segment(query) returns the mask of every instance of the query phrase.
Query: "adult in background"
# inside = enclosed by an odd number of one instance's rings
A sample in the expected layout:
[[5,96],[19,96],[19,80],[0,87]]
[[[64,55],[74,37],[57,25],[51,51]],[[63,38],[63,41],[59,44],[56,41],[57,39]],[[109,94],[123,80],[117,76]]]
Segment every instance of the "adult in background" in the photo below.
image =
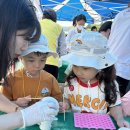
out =
[[103,23],[99,29],[99,33],[100,33],[108,39],[110,35],[111,31],[112,21],[108,21],[104,23]]
[[74,28],[69,31],[67,37],[66,38],[66,42],[68,46],[68,49],[72,48],[70,47],[72,46],[68,44],[72,41],[71,40],[75,34],[80,33],[82,33],[86,31],[83,26],[85,25],[86,21],[87,21],[85,16],[82,14],[81,14],[77,16],[73,19],[73,24]]
[[[41,21],[40,22],[41,26],[41,30],[42,34],[44,34],[46,37],[48,41],[48,45],[50,50],[56,52],[61,56],[65,54],[66,54],[66,48],[65,35],[62,27],[57,23],[56,24],[57,18],[56,12],[52,9],[47,9],[43,11],[43,17]],[[45,70],[50,73],[56,78],[58,77],[58,72],[59,58],[55,58],[51,56],[52,57],[47,58],[46,64],[44,70]]]
[[[40,36],[40,25],[37,19],[32,5],[29,0],[0,0],[0,81],[2,81],[6,82],[6,76],[10,66],[11,65],[14,58],[15,57],[19,56],[23,50],[27,49],[28,45],[29,42],[30,44],[38,40]],[[0,129],[3,130],[8,130],[15,129],[15,128],[28,126],[41,122],[45,120],[50,120],[52,116],[55,116],[58,110],[58,108],[54,103],[58,102],[53,99],[47,98],[25,109],[21,110],[20,109],[17,105],[12,103],[5,97],[1,94],[0,95],[0,111],[3,111],[10,114],[1,115],[0,118]],[[50,104],[47,102],[51,101]],[[38,111],[38,113],[35,112]]]
[[97,27],[96,26],[92,26],[91,29],[91,31],[97,32]]
[[76,21],[77,17],[76,15],[73,19],[73,23],[72,24],[74,28],[76,25]]
[[108,42],[108,45],[110,49],[110,52],[117,57],[116,69],[117,81],[119,83],[119,87],[121,95],[122,96],[126,93],[126,89],[129,81],[130,79],[130,28],[130,7],[128,7],[128,8],[118,13],[114,20],[112,25],[111,32]]

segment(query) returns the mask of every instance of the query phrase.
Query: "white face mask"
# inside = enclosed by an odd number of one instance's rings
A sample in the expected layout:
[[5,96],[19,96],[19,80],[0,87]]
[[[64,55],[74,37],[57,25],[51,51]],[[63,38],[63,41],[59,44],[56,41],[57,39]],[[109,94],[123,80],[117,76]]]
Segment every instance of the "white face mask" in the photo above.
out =
[[79,25],[78,25],[75,27],[79,30],[82,30],[83,28],[83,26]]

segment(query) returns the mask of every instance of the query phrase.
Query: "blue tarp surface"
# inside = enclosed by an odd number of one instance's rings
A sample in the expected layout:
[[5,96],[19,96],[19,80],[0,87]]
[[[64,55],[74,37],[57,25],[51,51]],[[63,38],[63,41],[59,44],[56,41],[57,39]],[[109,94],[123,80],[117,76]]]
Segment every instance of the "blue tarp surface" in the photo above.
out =
[[94,16],[88,13],[88,10],[84,8],[82,3],[89,3],[89,5],[98,15],[100,15],[101,19],[101,21],[109,20],[114,18],[118,12],[126,8],[130,2],[130,0],[104,0],[100,1],[96,0],[95,1],[89,0],[84,0],[84,2],[83,2],[80,0],[68,0],[68,2],[67,3],[63,5],[62,2],[65,2],[65,0],[40,0],[40,2],[42,9],[43,10],[47,8],[55,8],[59,5],[62,5],[62,7],[56,11],[58,18],[58,20],[65,21],[72,21],[75,16],[80,14],[84,14],[85,15],[87,19],[87,23],[94,23]]

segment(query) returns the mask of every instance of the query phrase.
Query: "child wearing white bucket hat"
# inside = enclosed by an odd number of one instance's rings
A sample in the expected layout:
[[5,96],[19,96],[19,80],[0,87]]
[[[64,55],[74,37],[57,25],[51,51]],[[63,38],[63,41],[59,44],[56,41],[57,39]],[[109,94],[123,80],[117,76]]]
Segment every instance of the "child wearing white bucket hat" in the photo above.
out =
[[119,91],[117,82],[115,80],[115,71],[114,64],[116,60],[109,52],[107,46],[107,39],[100,34],[95,32],[89,32],[79,35],[79,34],[74,36],[71,42],[71,47],[72,51],[68,54],[62,57],[62,60],[66,61],[72,64],[72,72],[70,72],[70,74],[67,79],[67,84],[65,88],[64,89],[65,103],[61,103],[60,105],[60,109],[62,110],[70,107],[68,106],[70,105],[72,109],[72,111],[77,112],[82,112],[99,113],[103,114],[107,113],[108,106],[110,110],[110,114],[113,116],[117,123],[119,127],[129,127],[129,123],[128,122],[124,120],[122,111],[121,107],[121,103]]
[[26,107],[30,104],[34,103],[44,97],[49,96],[53,97],[59,101],[62,100],[62,96],[60,88],[59,88],[57,80],[52,75],[45,71],[43,69],[45,65],[46,60],[48,56],[57,56],[57,54],[49,50],[48,45],[46,38],[42,35],[41,36],[38,42],[30,44],[27,50],[23,51],[20,57],[20,59],[23,65],[23,68],[15,72],[8,75],[7,80],[8,82],[7,87],[2,86],[1,91],[4,95],[12,101],[16,103],[18,106],[22,107]]

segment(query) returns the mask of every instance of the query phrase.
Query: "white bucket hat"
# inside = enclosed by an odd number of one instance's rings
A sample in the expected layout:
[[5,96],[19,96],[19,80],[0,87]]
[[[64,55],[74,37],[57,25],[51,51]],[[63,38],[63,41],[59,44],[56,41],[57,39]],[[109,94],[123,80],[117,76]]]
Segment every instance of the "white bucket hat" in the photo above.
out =
[[32,43],[28,46],[28,50],[27,48],[26,50],[22,52],[20,56],[25,56],[33,52],[39,52],[44,53],[48,53],[48,56],[52,56],[56,57],[59,55],[55,52],[52,52],[48,47],[48,42],[46,38],[44,37],[46,36],[41,35],[38,41],[34,43]]
[[88,67],[92,67],[97,69],[101,69],[106,68],[112,65],[116,62],[116,58],[112,55],[109,52],[107,46],[107,39],[99,33],[95,32],[87,32],[79,34],[74,35],[74,36],[71,41],[71,51],[70,53],[60,58],[64,61],[68,61],[70,64],[80,66]]

